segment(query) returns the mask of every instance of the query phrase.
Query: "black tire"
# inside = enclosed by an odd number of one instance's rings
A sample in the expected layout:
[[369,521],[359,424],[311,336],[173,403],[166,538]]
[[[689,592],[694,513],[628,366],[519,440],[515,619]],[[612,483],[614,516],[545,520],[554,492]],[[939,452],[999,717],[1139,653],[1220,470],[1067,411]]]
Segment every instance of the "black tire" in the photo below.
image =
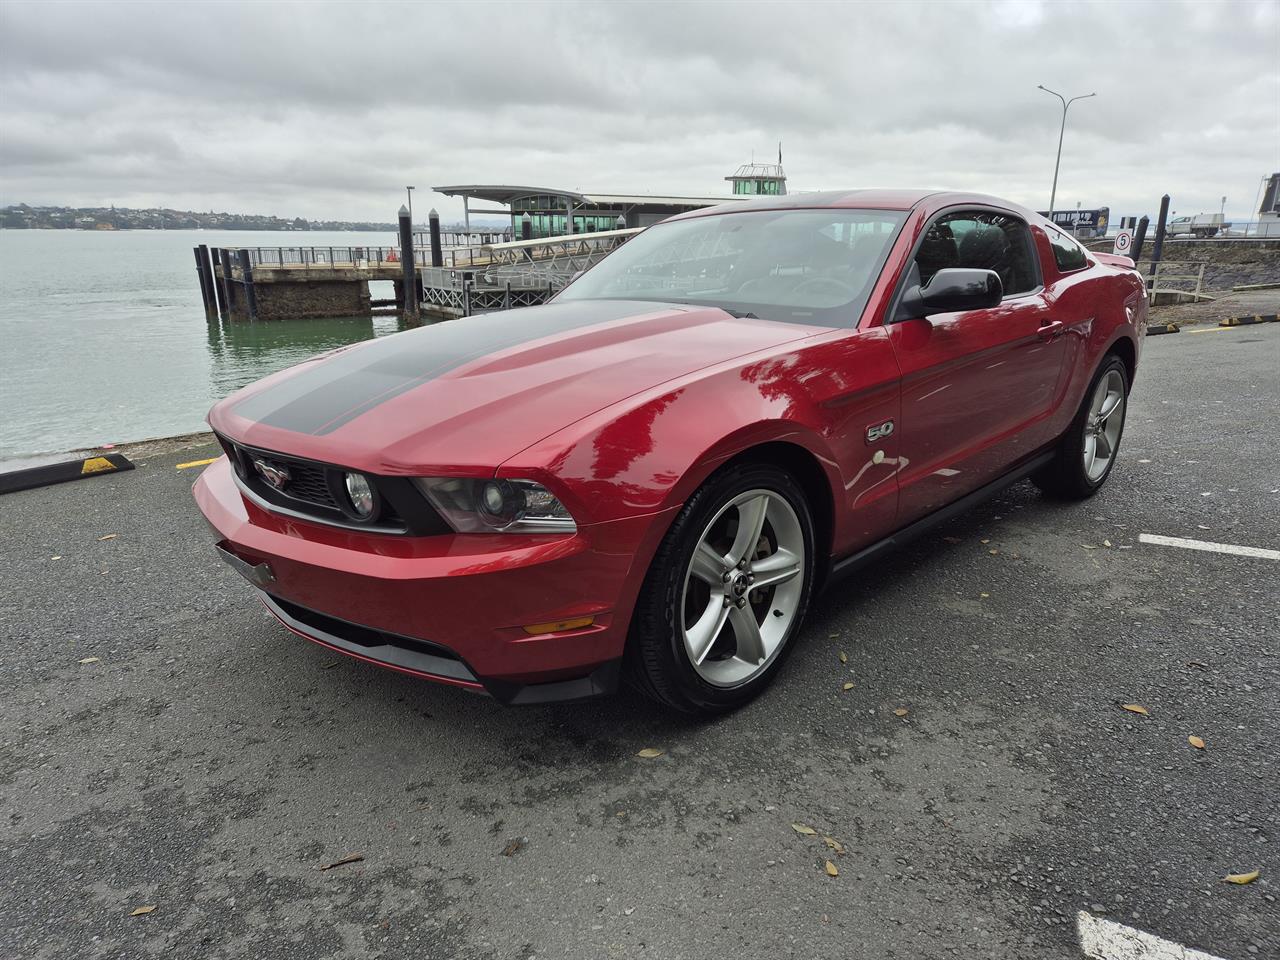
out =
[[[1124,418],[1127,414],[1129,383],[1126,365],[1117,355],[1109,354],[1104,359],[1085,392],[1075,418],[1056,446],[1052,461],[1032,475],[1031,479],[1042,492],[1055,499],[1078,501],[1091,497],[1102,488],[1114,467],[1123,436]],[[1125,403],[1119,412],[1121,420],[1112,455],[1100,476],[1091,478],[1085,468],[1083,453],[1089,421],[1090,405],[1100,382],[1117,371],[1121,379]]]
[[[814,531],[811,512],[803,491],[787,472],[769,463],[745,462],[729,466],[713,476],[690,497],[675,519],[653,558],[633,614],[623,672],[627,683],[663,705],[685,713],[711,715],[732,711],[754,698],[776,677],[800,630],[812,594],[815,570]],[[724,506],[739,495],[754,490],[766,490],[784,498],[797,515],[804,542],[803,582],[796,612],[778,648],[758,674],[733,687],[711,684],[698,673],[685,649],[682,625],[685,576],[703,532]]]

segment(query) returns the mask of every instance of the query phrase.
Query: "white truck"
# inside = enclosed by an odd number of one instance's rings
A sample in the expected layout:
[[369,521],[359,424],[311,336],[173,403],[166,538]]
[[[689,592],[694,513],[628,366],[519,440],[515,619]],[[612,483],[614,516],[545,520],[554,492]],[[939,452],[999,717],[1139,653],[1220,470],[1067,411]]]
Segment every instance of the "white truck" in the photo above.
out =
[[1178,217],[1168,222],[1166,226],[1166,236],[1173,237],[1181,235],[1189,235],[1201,238],[1213,237],[1221,231],[1225,231],[1231,227],[1231,223],[1224,222],[1224,216],[1220,213]]

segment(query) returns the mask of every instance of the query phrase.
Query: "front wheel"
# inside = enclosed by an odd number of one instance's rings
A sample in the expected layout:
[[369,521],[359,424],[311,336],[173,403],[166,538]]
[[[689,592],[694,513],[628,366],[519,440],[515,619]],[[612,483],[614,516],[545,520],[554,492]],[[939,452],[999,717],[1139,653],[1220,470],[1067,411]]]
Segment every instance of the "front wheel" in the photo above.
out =
[[1071,426],[1059,442],[1052,461],[1033,475],[1032,480],[1045,493],[1061,499],[1078,500],[1089,498],[1102,487],[1114,466],[1124,428],[1128,391],[1128,378],[1124,362],[1112,354],[1107,357],[1096,374]]
[[800,627],[810,598],[815,567],[813,521],[805,496],[791,476],[773,465],[756,463],[731,466],[708,481],[682,508],[655,555],[637,603],[628,649],[627,674],[632,684],[657,701],[684,712],[711,714],[734,709],[758,694],[775,676]]

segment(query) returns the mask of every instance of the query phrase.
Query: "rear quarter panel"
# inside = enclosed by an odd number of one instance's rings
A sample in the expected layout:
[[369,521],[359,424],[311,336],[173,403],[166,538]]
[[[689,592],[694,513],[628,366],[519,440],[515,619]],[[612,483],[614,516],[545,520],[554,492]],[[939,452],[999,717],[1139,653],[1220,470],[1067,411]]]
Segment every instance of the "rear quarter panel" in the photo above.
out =
[[1117,263],[1104,263],[1090,252],[1088,268],[1065,274],[1057,268],[1047,236],[1041,228],[1034,230],[1044,269],[1046,286],[1052,299],[1055,317],[1066,324],[1067,353],[1061,390],[1054,419],[1057,432],[1065,431],[1076,413],[1095,372],[1108,352],[1130,350],[1136,372],[1147,324],[1148,301],[1145,283],[1133,267]]

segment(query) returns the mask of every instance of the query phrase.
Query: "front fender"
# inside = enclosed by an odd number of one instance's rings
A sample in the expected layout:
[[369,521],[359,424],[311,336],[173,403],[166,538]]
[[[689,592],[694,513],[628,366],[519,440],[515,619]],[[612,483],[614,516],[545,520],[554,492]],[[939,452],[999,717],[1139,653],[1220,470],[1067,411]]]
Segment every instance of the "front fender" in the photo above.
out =
[[783,443],[804,452],[817,464],[831,491],[835,524],[832,541],[836,550],[886,532],[896,516],[899,435],[868,440],[867,427],[900,418],[899,370],[883,328],[860,331],[834,330],[789,348],[730,363],[664,384],[593,414],[525,449],[499,467],[499,475],[522,476],[546,483],[562,495],[569,510],[593,523],[655,513],[677,507],[724,462],[759,445]]

